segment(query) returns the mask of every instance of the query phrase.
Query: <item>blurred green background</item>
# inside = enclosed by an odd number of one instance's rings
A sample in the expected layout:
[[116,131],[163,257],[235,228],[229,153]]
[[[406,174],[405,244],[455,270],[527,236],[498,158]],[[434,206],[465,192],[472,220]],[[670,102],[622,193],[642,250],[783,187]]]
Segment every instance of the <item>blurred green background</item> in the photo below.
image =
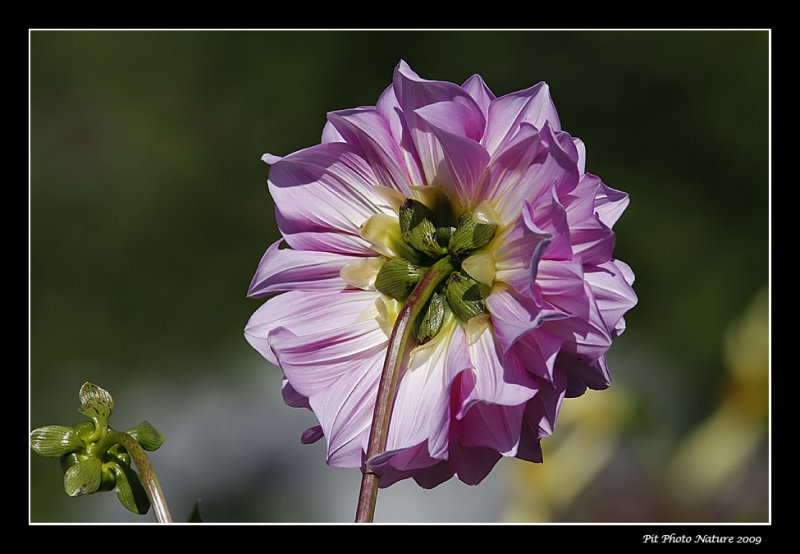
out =
[[[768,344],[769,226],[769,32],[757,31],[35,31],[30,34],[30,427],[78,422],[78,389],[87,379],[111,391],[117,405],[110,424],[124,430],[147,418],[168,437],[165,445],[151,457],[176,520],[183,520],[199,497],[204,518],[210,522],[352,521],[358,488],[359,472],[326,467],[321,443],[301,446],[299,434],[314,421],[310,413],[282,405],[279,370],[267,364],[243,339],[243,326],[261,302],[244,296],[261,254],[277,236],[261,153],[283,155],[318,142],[327,111],[374,104],[402,58],[422,77],[460,82],[479,72],[497,96],[548,81],[564,129],[586,142],[588,170],[631,197],[631,205],[618,224],[616,255],[634,268],[639,305],[627,315],[628,329],[608,353],[614,387],[565,402],[555,435],[543,441],[544,465],[503,460],[476,489],[454,480],[428,492],[405,481],[380,492],[375,521],[762,522],[769,520]],[[128,514],[110,493],[71,499],[64,494],[57,462],[30,455],[30,521],[35,522],[151,522],[153,517]]]

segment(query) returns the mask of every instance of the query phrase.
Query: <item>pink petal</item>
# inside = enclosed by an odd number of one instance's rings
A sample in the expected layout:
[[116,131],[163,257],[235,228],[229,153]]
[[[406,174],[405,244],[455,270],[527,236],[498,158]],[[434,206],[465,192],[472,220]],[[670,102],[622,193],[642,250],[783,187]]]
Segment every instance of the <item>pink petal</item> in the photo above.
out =
[[[448,467],[451,472],[457,475],[460,480],[468,484],[474,485],[479,483],[489,473],[501,456],[497,451],[486,447],[472,447],[461,444],[461,438],[466,424],[464,420],[455,419],[451,428],[450,450],[448,462]],[[468,396],[469,392],[474,386],[474,380],[469,372],[463,372],[455,379],[451,399],[451,409],[454,413],[458,411],[464,397]]]
[[542,193],[541,182],[528,178],[532,167],[548,155],[539,137],[539,130],[528,124],[523,124],[517,133],[503,144],[502,148],[493,155],[480,184],[482,198],[488,200],[504,224],[513,221],[526,201],[530,202]]
[[538,229],[531,219],[530,206],[526,204],[521,213],[514,222],[504,233],[499,245],[492,253],[495,261],[496,269],[495,281],[506,283],[522,294],[532,295],[540,261],[548,245],[553,240],[553,235]]
[[584,285],[583,265],[580,259],[566,261],[543,259],[538,264],[536,279],[536,287],[542,301],[565,313],[580,319],[588,319],[590,312],[590,300]]
[[442,153],[438,141],[425,121],[416,113],[416,109],[435,103],[448,101],[460,104],[463,109],[459,116],[459,125],[468,132],[467,137],[476,140],[480,139],[485,125],[483,114],[473,98],[459,86],[448,82],[422,79],[411,70],[406,63],[401,61],[396,68],[393,82],[394,92],[405,119],[405,123],[421,163],[427,184],[434,184],[439,170],[439,164],[442,160]]
[[513,290],[500,287],[495,287],[486,299],[486,305],[492,317],[492,323],[495,335],[504,352],[508,351],[521,337],[540,326],[542,322],[548,319],[564,317],[563,313],[545,309],[535,303],[532,299]]
[[[387,450],[369,459],[366,463],[380,479],[379,488],[385,488],[403,479],[419,476],[421,472],[430,473],[426,471],[437,467],[436,474],[441,473],[440,469],[446,465],[446,461],[432,458],[429,453],[426,444],[423,442],[411,447],[399,450]],[[432,486],[438,485],[443,481],[450,478],[452,473],[445,470],[441,480],[437,480]]]
[[595,210],[602,223],[611,229],[630,203],[628,194],[611,188],[601,183],[595,203]]
[[281,389],[283,400],[288,406],[302,408],[306,408],[310,410],[307,397],[303,396],[293,389],[291,385],[284,376],[282,383],[282,389]]
[[570,233],[573,255],[581,258],[584,264],[599,265],[611,259],[616,239],[614,232],[600,222],[596,215],[593,220],[586,220],[583,225],[571,227]]
[[534,86],[524,90],[508,94],[493,101],[490,106],[487,127],[483,142],[489,152],[493,154],[502,146],[503,142],[513,136],[522,123],[527,123],[538,129],[542,129],[547,123],[556,130],[561,129],[557,113],[550,96],[548,84],[542,82]]
[[427,184],[420,160],[408,129],[402,109],[397,100],[393,86],[389,86],[379,98],[376,105],[376,110],[387,123],[388,129],[394,141],[399,146],[402,156],[402,161],[411,183],[415,186],[423,186]]
[[414,471],[411,475],[416,483],[421,487],[427,489],[431,489],[448,480],[454,475],[454,471],[451,467],[450,461],[441,461],[434,465]]
[[283,158],[272,154],[267,153],[263,154],[261,160],[270,165],[274,164],[281,160]]
[[555,320],[549,320],[543,323],[543,328],[552,334],[565,340],[561,351],[574,357],[576,362],[583,364],[590,365],[603,356],[610,346],[612,337],[591,292],[590,288],[587,282],[585,294],[588,299],[589,313],[584,317],[578,316]]
[[306,445],[315,443],[324,436],[321,426],[317,425],[309,428],[302,434],[301,439],[301,443]]
[[397,450],[423,443],[427,443],[427,451],[433,459],[446,459],[450,421],[449,400],[452,381],[460,372],[471,367],[464,331],[459,324],[454,324],[451,330],[442,330],[440,339],[425,347],[415,349],[412,353],[406,370],[399,382],[387,442],[387,450]]
[[596,211],[596,198],[602,183],[596,176],[589,174],[583,174],[576,187],[568,194],[562,195],[561,201],[567,212],[570,225],[583,225],[585,221],[595,219]]
[[495,449],[484,447],[471,447],[459,445],[454,447],[451,455],[450,466],[460,480],[469,485],[477,485],[488,475],[502,456]]
[[336,290],[346,286],[339,276],[340,269],[349,262],[361,258],[328,252],[306,251],[278,248],[284,241],[280,239],[270,246],[262,258],[248,290],[248,296],[254,298],[263,297],[273,293],[297,289],[304,290]]
[[324,125],[322,134],[321,139],[321,143],[338,142],[347,142],[337,128],[332,124],[330,120],[327,120]]
[[559,197],[563,197],[575,188],[579,182],[578,153],[570,137],[566,133],[554,131],[549,124],[545,124],[539,131],[539,138],[547,152],[547,156],[537,158],[525,177],[530,180],[529,186],[533,190],[539,190],[543,191],[555,188]]
[[472,371],[463,372],[462,379],[464,390],[469,392],[461,401],[461,405],[456,417],[461,418],[478,402],[511,406],[522,404],[534,395],[536,391],[534,380],[521,364],[512,358],[504,359],[502,351],[492,331],[491,325],[473,325],[467,332],[467,340],[469,347],[469,352],[473,367]]
[[617,337],[624,329],[623,315],[637,304],[637,297],[632,288],[633,274],[629,267],[622,261],[611,261],[586,271],[585,276],[587,282],[591,288],[599,310],[607,326],[608,332]]
[[545,253],[545,257],[550,260],[571,260],[573,256],[573,248],[571,242],[571,230],[566,211],[559,201],[555,186],[537,199],[535,203],[531,203],[530,210],[533,225],[538,229],[551,234],[553,238],[550,242]]
[[328,463],[340,467],[360,467],[370,428],[386,346],[386,336],[375,320],[358,322],[342,329],[298,336],[281,327],[270,333],[270,344],[286,377],[299,394],[306,396],[326,438]]
[[284,327],[296,335],[302,335],[335,330],[348,326],[360,320],[364,314],[377,313],[374,306],[379,293],[372,291],[339,290],[327,291],[295,291],[286,292],[269,299],[253,313],[245,328],[245,336],[249,343],[269,361],[274,364],[278,363],[270,347],[269,336],[277,327]]
[[511,406],[481,403],[474,404],[463,418],[460,440],[461,445],[469,447],[488,447],[504,456],[515,456],[519,442],[522,416],[526,404]]
[[445,101],[453,101],[461,104],[467,109],[463,115],[464,119],[461,123],[465,128],[470,130],[468,137],[479,140],[485,127],[485,122],[482,112],[476,102],[469,93],[459,86],[451,82],[423,79],[413,72],[405,62],[401,61],[396,68],[393,81],[394,92],[401,109],[407,114],[423,106]]
[[[465,114],[466,108],[461,104],[454,102],[441,102],[419,108],[416,112],[427,124],[438,142],[445,164],[437,161],[439,184],[449,190],[452,186],[455,197],[461,200],[461,208],[471,211],[478,204],[479,198],[478,184],[489,161],[489,155],[479,143],[469,137],[470,131],[462,125],[467,118]],[[449,176],[444,173],[445,168]]]
[[561,337],[554,336],[545,329],[537,327],[519,338],[513,345],[506,354],[507,357],[512,357],[526,370],[541,380],[552,385],[556,381],[555,372],[555,364],[562,345],[564,341]]
[[462,88],[473,98],[483,114],[484,118],[488,120],[488,111],[490,105],[496,98],[480,75],[475,74],[468,79],[462,84]]
[[[318,246],[314,244],[311,235],[319,233],[323,235],[338,234],[337,252],[361,255],[374,254],[358,233],[360,225],[375,213],[391,213],[391,208],[372,188],[377,182],[377,178],[372,170],[350,145],[337,142],[316,145],[283,158],[270,168],[269,188],[275,202],[278,224],[289,245],[296,249],[321,250],[329,248],[334,241],[322,240]],[[304,237],[301,245],[294,237],[298,234]]]
[[582,395],[587,387],[594,390],[603,390],[610,386],[611,380],[604,354],[594,361],[589,361],[582,356],[561,352],[557,360],[557,368],[567,376],[567,382],[566,397],[574,397]]
[[392,135],[388,123],[375,108],[360,108],[356,109],[336,111],[328,114],[328,120],[348,143],[360,147],[376,176],[380,185],[400,192],[407,197],[411,197],[411,187],[413,183],[405,165],[403,151]]
[[553,433],[559,411],[566,393],[566,384],[567,380],[564,374],[556,371],[554,383],[548,384],[542,384],[537,395],[526,404],[521,428],[520,441],[516,456],[522,459],[534,462],[542,462],[542,451],[540,445],[540,439]]

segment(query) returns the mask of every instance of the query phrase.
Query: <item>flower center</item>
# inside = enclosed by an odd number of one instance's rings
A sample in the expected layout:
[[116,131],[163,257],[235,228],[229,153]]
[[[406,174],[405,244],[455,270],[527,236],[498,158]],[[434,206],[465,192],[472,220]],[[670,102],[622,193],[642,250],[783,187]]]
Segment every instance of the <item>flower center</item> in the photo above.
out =
[[494,275],[494,266],[490,254],[479,250],[489,244],[495,233],[495,225],[476,221],[470,211],[456,215],[449,201],[442,195],[432,195],[429,206],[416,199],[407,199],[399,206],[397,219],[386,216],[375,216],[362,226],[362,235],[376,245],[376,250],[388,258],[377,273],[374,284],[377,290],[403,303],[431,267],[446,258],[451,270],[433,292],[414,322],[414,336],[419,344],[424,344],[436,336],[451,316],[465,322],[476,316],[486,313],[485,298]]

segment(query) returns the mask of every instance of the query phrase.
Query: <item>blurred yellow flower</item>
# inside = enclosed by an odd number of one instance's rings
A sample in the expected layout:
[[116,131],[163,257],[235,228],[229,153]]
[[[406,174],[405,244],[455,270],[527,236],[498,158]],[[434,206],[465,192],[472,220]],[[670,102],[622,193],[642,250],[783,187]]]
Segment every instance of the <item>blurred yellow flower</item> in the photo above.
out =
[[558,435],[543,440],[544,464],[532,467],[521,463],[513,465],[511,483],[512,491],[510,504],[503,519],[513,522],[548,522],[554,520],[554,515],[568,507],[583,490],[590,484],[606,465],[617,447],[622,424],[629,416],[633,407],[629,393],[622,387],[615,385],[599,394],[588,390],[580,403],[573,403],[566,399],[560,413]]
[[740,318],[730,325],[723,342],[723,354],[728,372],[721,391],[721,396],[717,409],[684,439],[671,463],[668,473],[668,481],[673,498],[684,509],[699,510],[726,486],[732,486],[746,471],[767,437],[769,405],[769,309],[768,292],[765,287],[756,295]]

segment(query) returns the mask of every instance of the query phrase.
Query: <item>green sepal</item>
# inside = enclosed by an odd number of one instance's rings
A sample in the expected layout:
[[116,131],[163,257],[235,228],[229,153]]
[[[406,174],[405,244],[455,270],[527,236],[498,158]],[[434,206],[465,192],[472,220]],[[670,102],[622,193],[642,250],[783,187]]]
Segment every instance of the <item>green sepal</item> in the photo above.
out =
[[67,494],[71,496],[82,496],[96,492],[100,487],[102,476],[102,462],[97,458],[92,456],[80,461],[66,470],[64,478],[64,487]]
[[462,257],[472,251],[482,247],[489,243],[494,236],[496,225],[485,223],[479,223],[474,220],[471,212],[466,212],[459,217],[458,225],[455,231],[450,238],[449,245],[449,252],[455,257]]
[[436,291],[432,295],[423,311],[418,318],[414,330],[415,338],[419,344],[424,344],[430,341],[438,334],[447,315],[449,308],[443,293]]
[[161,447],[165,440],[165,436],[158,431],[154,426],[147,421],[144,421],[135,427],[125,432],[132,437],[147,451],[154,451]]
[[438,243],[437,236],[437,230],[433,220],[433,212],[418,200],[408,199],[399,207],[399,218],[401,234],[404,241],[414,249],[434,259],[446,254],[447,250]]
[[34,430],[31,434],[31,447],[37,454],[47,457],[59,457],[73,451],[85,448],[85,443],[73,428],[56,425],[49,425]]
[[145,489],[141,482],[139,475],[131,468],[118,464],[115,466],[116,478],[116,482],[115,491],[119,500],[125,508],[134,513],[141,515],[146,514],[150,507],[150,502]]
[[405,300],[426,271],[426,268],[413,264],[402,258],[394,258],[386,262],[381,268],[375,280],[375,286],[377,290],[389,296],[398,300]]
[[445,295],[450,308],[455,316],[463,321],[467,321],[473,317],[482,314],[487,313],[485,306],[484,296],[483,291],[479,283],[467,275],[459,272],[455,271],[448,278],[445,284]]

